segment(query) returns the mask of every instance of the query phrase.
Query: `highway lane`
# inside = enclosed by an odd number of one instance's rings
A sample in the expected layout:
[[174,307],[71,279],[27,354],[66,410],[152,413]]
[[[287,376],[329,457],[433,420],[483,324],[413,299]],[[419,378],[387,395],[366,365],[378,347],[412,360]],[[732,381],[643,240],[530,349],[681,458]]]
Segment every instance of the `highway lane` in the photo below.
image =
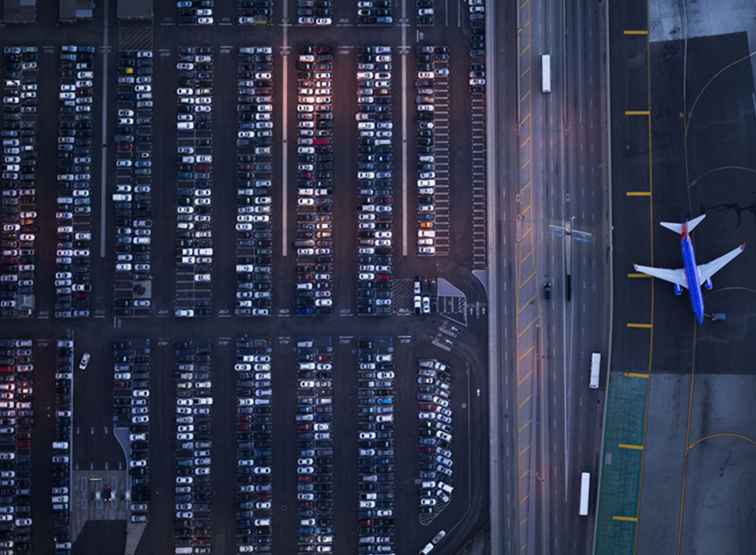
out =
[[[577,476],[580,471],[597,469],[600,424],[599,395],[588,392],[588,362],[591,351],[602,351],[607,342],[608,283],[606,250],[608,225],[606,161],[605,88],[603,84],[604,14],[593,2],[570,3],[534,3],[531,52],[536,70],[532,114],[534,208],[520,213],[523,225],[534,224],[538,257],[535,272],[537,299],[542,326],[536,347],[541,365],[538,374],[536,416],[538,458],[534,470],[536,474],[534,489],[538,495],[537,523],[529,529],[533,553],[587,552],[591,546],[588,520],[577,518]],[[540,94],[540,54],[551,53],[552,94]],[[547,280],[553,284],[552,298],[546,301],[541,289]],[[568,220],[576,231],[572,239],[565,236],[564,227]],[[567,289],[571,285],[571,300],[567,299]]]

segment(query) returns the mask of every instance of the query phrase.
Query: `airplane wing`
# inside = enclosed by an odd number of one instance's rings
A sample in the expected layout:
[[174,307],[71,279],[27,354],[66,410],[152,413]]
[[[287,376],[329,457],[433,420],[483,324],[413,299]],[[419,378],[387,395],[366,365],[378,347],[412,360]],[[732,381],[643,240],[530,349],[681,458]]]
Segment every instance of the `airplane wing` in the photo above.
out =
[[704,264],[698,265],[699,285],[705,282],[739,255],[745,250],[745,244],[741,244],[741,245],[729,252],[710,262]]
[[646,266],[634,265],[636,271],[673,283],[688,289],[688,285],[684,270],[682,268],[678,269],[670,269],[650,267]]

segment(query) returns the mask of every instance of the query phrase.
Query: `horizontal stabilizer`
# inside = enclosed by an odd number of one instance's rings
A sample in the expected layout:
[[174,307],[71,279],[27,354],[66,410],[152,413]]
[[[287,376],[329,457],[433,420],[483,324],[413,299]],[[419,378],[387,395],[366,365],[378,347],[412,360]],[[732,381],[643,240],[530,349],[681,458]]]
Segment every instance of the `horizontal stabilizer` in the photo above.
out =
[[[660,225],[674,232],[679,235],[682,235],[683,231],[683,224],[668,222],[660,222]],[[700,222],[707,216],[703,214],[695,218],[684,223],[687,225],[687,233],[691,233]]]

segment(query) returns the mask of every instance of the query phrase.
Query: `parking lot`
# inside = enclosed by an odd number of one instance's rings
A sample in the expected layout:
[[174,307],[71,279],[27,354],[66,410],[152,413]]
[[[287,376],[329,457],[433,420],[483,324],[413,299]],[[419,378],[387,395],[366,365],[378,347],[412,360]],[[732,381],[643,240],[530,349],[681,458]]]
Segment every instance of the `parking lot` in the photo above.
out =
[[[15,319],[7,340],[33,341],[35,409],[51,416],[33,420],[32,473],[40,474],[31,493],[32,537],[20,515],[6,533],[32,542],[34,552],[87,552],[104,528],[70,529],[71,514],[83,506],[72,489],[82,471],[124,471],[127,491],[106,482],[92,487],[92,503],[123,503],[128,518],[123,546],[139,536],[138,553],[413,553],[435,538],[434,553],[459,548],[486,524],[487,470],[484,451],[470,452],[469,441],[486,442],[485,288],[472,275],[476,230],[465,223],[474,207],[471,188],[474,123],[470,91],[481,95],[485,69],[476,65],[468,5],[451,2],[291,2],[202,1],[156,3],[156,29],[147,42],[150,26],[118,26],[111,15],[108,49],[102,49],[102,11],[91,22],[58,28],[53,11],[40,6],[38,27],[4,27],[1,73],[3,103],[3,213],[2,316]],[[449,314],[437,297],[439,277],[452,281],[466,296],[465,315]],[[438,361],[437,384],[418,384],[420,361]],[[451,338],[438,330],[450,318],[461,327]],[[420,442],[424,423],[432,421],[434,444]],[[17,507],[30,506],[21,493],[14,493]],[[17,469],[16,492],[25,484]],[[37,165],[37,156],[57,161]]]

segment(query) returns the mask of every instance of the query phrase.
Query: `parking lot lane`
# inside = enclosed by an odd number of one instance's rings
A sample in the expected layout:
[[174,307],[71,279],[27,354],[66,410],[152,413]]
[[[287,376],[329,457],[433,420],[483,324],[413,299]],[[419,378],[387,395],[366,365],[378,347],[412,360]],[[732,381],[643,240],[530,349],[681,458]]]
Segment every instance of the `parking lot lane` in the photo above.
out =
[[175,352],[170,342],[158,339],[153,345],[152,358],[153,371],[151,379],[151,401],[150,412],[152,417],[150,423],[151,494],[149,524],[137,553],[173,553],[175,458],[175,427],[173,423],[175,416],[175,383],[172,370],[175,366]]
[[[236,437],[234,433],[217,433],[213,435],[212,460],[212,489],[215,499],[213,503],[212,518],[213,527],[212,542],[213,553],[230,553],[234,551],[237,531],[236,516],[238,508],[237,498],[237,482]],[[212,430],[234,430],[237,418],[236,387],[236,373],[233,369],[235,358],[235,344],[231,338],[221,338],[213,345],[213,366],[211,373],[213,388],[213,411]]]
[[335,295],[334,307],[339,313],[354,312],[355,290],[356,250],[357,246],[356,229],[357,197],[356,193],[357,151],[358,140],[355,121],[355,114],[357,109],[355,73],[357,55],[355,49],[339,47],[334,57],[334,80],[333,84],[334,120],[334,187],[335,208],[334,213],[334,231],[335,267],[333,289]]
[[338,455],[335,461],[334,502],[337,519],[335,523],[336,532],[334,546],[334,553],[357,553],[358,537],[357,511],[358,501],[355,493],[358,477],[356,465],[357,455],[357,375],[355,369],[355,357],[353,351],[353,342],[348,338],[342,337],[337,340],[334,361],[334,420],[332,433],[337,438],[335,448]]
[[32,538],[32,553],[46,553],[50,551],[53,532],[53,523],[50,496],[52,486],[51,473],[51,445],[54,440],[54,400],[55,392],[54,381],[55,355],[56,349],[54,340],[37,341],[35,343],[33,358],[35,366],[34,379],[34,397],[33,404],[35,417],[32,432],[32,516],[34,531]]
[[158,314],[167,315],[173,313],[174,296],[176,217],[175,213],[176,199],[176,162],[176,94],[177,84],[175,51],[162,49],[154,53],[155,76],[154,97],[157,108],[154,113],[153,127],[155,136],[163,139],[154,141],[153,157],[157,160],[164,160],[153,173],[154,178],[153,197],[153,234],[156,238],[153,247],[153,266],[155,278],[153,282],[153,303]]
[[234,270],[236,254],[236,241],[233,224],[235,220],[237,204],[237,194],[234,186],[236,166],[236,134],[232,132],[237,126],[237,103],[229,100],[236,98],[238,92],[236,75],[238,58],[236,49],[221,48],[217,54],[213,69],[215,78],[213,111],[213,127],[214,145],[213,164],[214,180],[219,186],[213,188],[213,236],[214,248],[213,272],[215,307],[218,314],[232,314],[234,310],[234,293],[236,289],[236,274]]
[[273,344],[273,392],[276,404],[273,414],[273,426],[275,438],[287,437],[286,441],[277,441],[273,453],[273,467],[280,470],[273,474],[273,517],[274,521],[273,532],[273,553],[295,553],[297,532],[296,480],[294,476],[297,457],[297,442],[290,439],[295,435],[293,429],[297,404],[296,396],[292,392],[296,391],[297,385],[295,345],[295,337],[276,337]]

